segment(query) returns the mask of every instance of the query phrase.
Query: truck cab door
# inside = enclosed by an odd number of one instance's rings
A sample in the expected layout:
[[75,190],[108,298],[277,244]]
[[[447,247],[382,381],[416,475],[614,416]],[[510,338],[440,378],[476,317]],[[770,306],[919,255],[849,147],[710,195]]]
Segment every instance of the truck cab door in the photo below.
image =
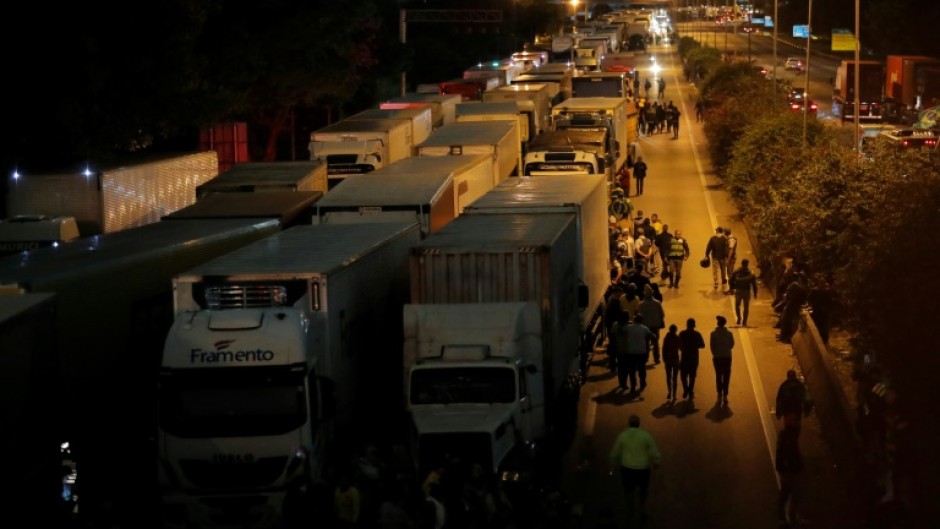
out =
[[527,441],[533,441],[545,434],[545,410],[544,387],[542,381],[542,375],[533,365],[518,371],[519,380],[518,384],[519,396],[519,412],[516,418],[516,423],[520,436]]

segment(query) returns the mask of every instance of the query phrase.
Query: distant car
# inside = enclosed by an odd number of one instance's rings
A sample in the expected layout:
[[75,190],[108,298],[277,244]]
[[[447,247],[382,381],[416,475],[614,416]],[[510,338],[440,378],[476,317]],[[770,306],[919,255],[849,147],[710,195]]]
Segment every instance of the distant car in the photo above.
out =
[[791,70],[802,71],[804,68],[803,60],[798,57],[787,57],[786,61],[784,66],[786,70]]
[[752,71],[757,75],[761,77],[766,78],[767,77],[769,72],[768,71],[766,67],[758,65],[752,65]]
[[[811,99],[806,98],[805,103],[805,107],[807,112],[814,115],[818,112],[818,106],[816,102]],[[801,98],[801,100],[790,100],[789,105],[790,109],[795,112],[799,112],[803,111],[804,107],[804,102]]]
[[790,88],[787,94],[788,103],[796,102],[802,104],[802,101],[806,94],[802,88]]

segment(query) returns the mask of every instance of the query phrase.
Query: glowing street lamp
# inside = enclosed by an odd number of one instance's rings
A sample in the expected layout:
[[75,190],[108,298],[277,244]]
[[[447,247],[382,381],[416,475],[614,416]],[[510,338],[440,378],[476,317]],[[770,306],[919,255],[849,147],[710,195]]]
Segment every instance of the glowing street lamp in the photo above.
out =
[[573,33],[576,32],[577,20],[577,8],[579,1],[577,0],[571,0],[570,2],[572,6],[573,14],[572,23],[573,21]]

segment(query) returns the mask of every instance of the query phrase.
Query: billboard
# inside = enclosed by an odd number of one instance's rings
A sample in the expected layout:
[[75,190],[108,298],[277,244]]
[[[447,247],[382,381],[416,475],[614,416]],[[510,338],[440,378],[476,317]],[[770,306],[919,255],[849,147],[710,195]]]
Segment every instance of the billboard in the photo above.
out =
[[792,32],[792,36],[795,38],[809,38],[809,25],[793,25]]
[[856,41],[853,33],[847,29],[837,28],[833,28],[831,34],[831,51],[855,51]]

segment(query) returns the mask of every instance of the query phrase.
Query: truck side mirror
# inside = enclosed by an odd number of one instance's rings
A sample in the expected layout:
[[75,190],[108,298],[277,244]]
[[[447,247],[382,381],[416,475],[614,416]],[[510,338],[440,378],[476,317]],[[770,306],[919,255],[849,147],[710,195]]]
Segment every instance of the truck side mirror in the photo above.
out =
[[578,284],[578,305],[579,309],[585,309],[588,307],[589,297],[589,291],[587,285],[583,284]]

